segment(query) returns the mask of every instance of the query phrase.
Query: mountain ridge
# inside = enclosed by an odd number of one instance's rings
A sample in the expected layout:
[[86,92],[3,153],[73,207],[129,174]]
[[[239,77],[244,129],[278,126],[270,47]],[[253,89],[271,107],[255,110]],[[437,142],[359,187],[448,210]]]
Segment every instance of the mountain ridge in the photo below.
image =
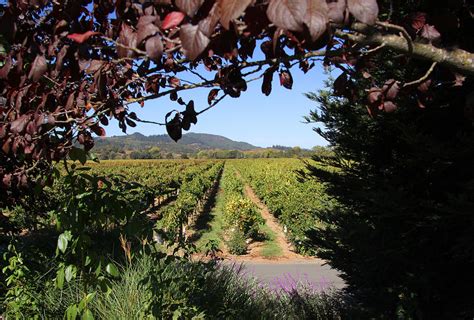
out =
[[279,145],[275,145],[271,147],[258,147],[246,142],[236,141],[223,136],[205,133],[186,133],[176,144],[167,134],[146,136],[140,133],[133,133],[133,134],[100,138],[96,139],[96,143],[93,152],[100,159],[160,159],[165,158],[169,159],[176,158],[228,159],[237,158],[260,158],[293,157],[311,157],[311,150],[305,149],[298,147],[287,147]]
[[166,134],[158,135],[153,135],[147,136],[140,133],[135,133],[128,135],[106,137],[96,140],[95,150],[100,153],[105,150],[110,149],[116,152],[124,151],[128,152],[144,150],[157,147],[163,152],[177,153],[181,154],[188,153],[196,153],[202,150],[231,150],[246,151],[260,149],[260,148],[249,143],[240,141],[235,141],[226,137],[218,135],[203,133],[188,133],[184,134],[181,140],[176,143]]

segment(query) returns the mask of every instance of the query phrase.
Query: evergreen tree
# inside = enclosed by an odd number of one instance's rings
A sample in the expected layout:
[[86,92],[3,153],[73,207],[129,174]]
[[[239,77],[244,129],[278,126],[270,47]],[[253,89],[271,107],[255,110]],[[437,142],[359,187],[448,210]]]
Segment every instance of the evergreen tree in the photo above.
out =
[[323,125],[315,130],[330,143],[334,156],[315,155],[314,159],[324,166],[309,166],[311,176],[327,183],[329,193],[340,201],[338,210],[315,213],[325,226],[313,230],[309,235],[319,252],[320,257],[329,260],[331,266],[341,271],[350,291],[367,311],[378,318],[452,319],[459,318],[472,318],[474,314],[474,293],[472,289],[474,278],[474,140],[473,124],[466,111],[472,102],[472,82],[457,87],[450,82],[428,84],[435,88],[429,99],[421,100],[423,88],[418,87],[397,98],[398,108],[392,112],[382,112],[370,105],[362,89],[367,82],[382,83],[395,76],[419,78],[420,70],[426,70],[424,63],[408,64],[406,68],[395,68],[390,57],[385,56],[372,59],[379,67],[368,76],[353,76],[351,80],[343,81],[339,78],[332,84],[335,88],[307,94],[307,97],[318,104],[318,110],[312,112],[306,120]]

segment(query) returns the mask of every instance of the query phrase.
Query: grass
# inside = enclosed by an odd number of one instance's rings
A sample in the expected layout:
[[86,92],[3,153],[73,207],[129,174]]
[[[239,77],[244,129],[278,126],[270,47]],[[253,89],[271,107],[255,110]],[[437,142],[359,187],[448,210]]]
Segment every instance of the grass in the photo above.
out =
[[264,224],[263,226],[262,224],[260,231],[264,233],[266,235],[267,239],[263,244],[260,253],[263,257],[270,258],[275,258],[282,255],[282,250],[278,243],[276,241],[276,236],[273,230],[272,230],[267,226],[269,225]]
[[[197,250],[200,252],[205,252],[206,244],[212,241],[216,241],[221,249],[224,244],[222,240],[224,232],[223,210],[224,204],[223,190],[220,189],[216,196],[215,205],[212,210],[208,213],[209,217],[205,220],[208,220],[206,224],[196,231],[196,236],[198,239],[196,243]],[[275,233],[266,224],[260,225],[260,231],[266,236],[266,240],[263,243],[260,253],[263,257],[270,258],[275,258],[282,255],[282,250],[276,241]]]
[[223,192],[220,188],[215,198],[215,204],[212,210],[207,214],[209,215],[208,220],[206,224],[203,228],[196,230],[198,241],[197,239],[196,245],[197,249],[201,252],[205,251],[206,244],[212,241],[217,241],[221,250],[223,245],[222,241],[223,235],[223,226],[224,224],[222,212],[224,204]]
[[[215,198],[215,202],[211,211],[207,214],[205,214],[197,224],[197,229],[194,236],[196,240],[196,247],[199,252],[205,252],[207,244],[212,241],[218,244],[221,251],[224,245],[223,241],[224,229],[224,221],[223,212],[225,204],[225,190],[219,188]],[[266,258],[275,258],[282,255],[282,249],[276,241],[276,236],[273,230],[272,230],[265,224],[260,226],[260,232],[265,235],[266,238],[261,249],[260,254]]]
[[[270,288],[251,277],[238,265],[220,265],[212,263],[195,263],[187,261],[157,261],[148,256],[142,256],[121,269],[121,277],[110,282],[110,291],[106,293],[98,292],[88,306],[96,319],[151,319],[156,317],[164,319],[192,319],[270,319],[314,319],[328,320],[353,318],[345,316],[347,299],[338,292],[330,290],[326,291],[296,283],[291,287]],[[49,288],[45,305],[51,309],[44,313],[45,318],[62,318],[65,310],[70,303],[77,303],[80,297],[84,296],[83,285],[79,279],[68,284],[64,291],[53,287]],[[151,275],[155,275],[157,282],[154,286],[143,281]]]

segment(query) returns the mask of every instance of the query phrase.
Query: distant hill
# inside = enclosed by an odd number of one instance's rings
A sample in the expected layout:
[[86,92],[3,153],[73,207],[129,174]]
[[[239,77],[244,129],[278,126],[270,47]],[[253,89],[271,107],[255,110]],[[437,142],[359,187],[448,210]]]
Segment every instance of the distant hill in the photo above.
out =
[[222,136],[210,134],[198,133],[190,133],[184,134],[181,140],[177,143],[172,140],[168,135],[156,135],[146,136],[139,133],[135,133],[130,135],[108,137],[96,140],[96,144],[93,151],[99,154],[112,151],[120,153],[146,150],[151,148],[158,147],[162,153],[191,154],[196,153],[202,150],[235,150],[244,151],[257,149],[260,148],[245,142],[238,142]]

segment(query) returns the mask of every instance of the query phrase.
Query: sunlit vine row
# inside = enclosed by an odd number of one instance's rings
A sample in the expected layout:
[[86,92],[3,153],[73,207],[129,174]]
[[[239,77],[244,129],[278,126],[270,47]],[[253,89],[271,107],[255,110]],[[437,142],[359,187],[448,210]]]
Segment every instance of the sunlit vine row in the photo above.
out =
[[255,238],[258,234],[260,225],[264,224],[264,220],[259,213],[255,204],[244,195],[244,185],[242,179],[238,177],[234,166],[228,162],[225,169],[221,183],[224,200],[224,208],[223,212],[224,216],[224,221],[229,229],[235,231],[239,230],[247,238]]
[[297,159],[243,159],[239,160],[231,161],[238,171],[251,186],[273,214],[277,217],[287,234],[288,239],[294,244],[299,253],[308,254],[313,253],[313,249],[306,242],[307,238],[305,234],[309,230],[320,223],[316,218],[314,213],[318,210],[328,209],[335,205],[335,201],[327,196],[323,185],[315,180],[301,182],[298,176],[297,170],[304,169],[304,163]]
[[161,213],[161,218],[158,222],[158,228],[165,231],[167,239],[173,241],[177,240],[180,242],[184,240],[184,228],[189,224],[190,220],[198,214],[202,210],[208,199],[210,193],[216,184],[223,167],[223,162],[208,162],[202,167],[193,167],[185,173],[176,200],[172,203],[164,208]]

